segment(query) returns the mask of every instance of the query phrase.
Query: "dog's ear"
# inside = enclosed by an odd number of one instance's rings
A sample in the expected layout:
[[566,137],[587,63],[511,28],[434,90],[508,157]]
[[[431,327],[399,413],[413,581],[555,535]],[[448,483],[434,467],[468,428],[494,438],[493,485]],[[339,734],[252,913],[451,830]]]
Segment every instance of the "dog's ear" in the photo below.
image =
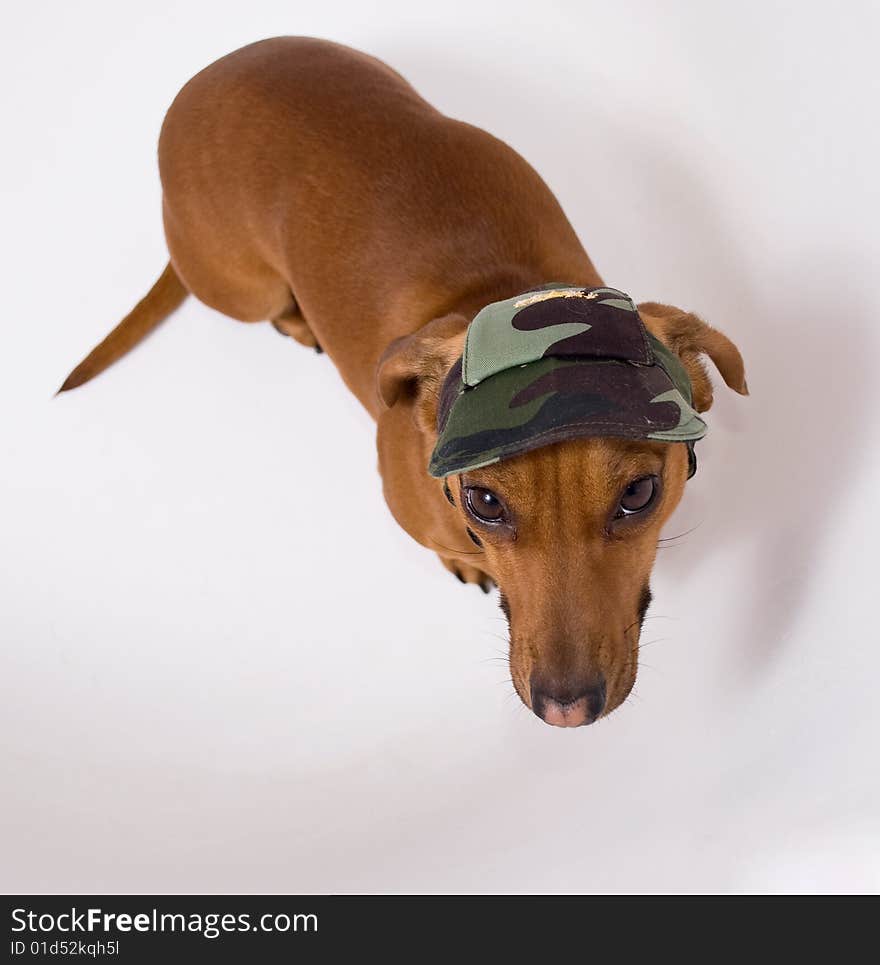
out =
[[464,316],[453,314],[434,319],[412,335],[401,337],[391,343],[380,358],[377,369],[377,394],[384,408],[389,408],[400,402],[411,401],[415,404],[416,421],[423,428],[433,428],[436,417],[437,398],[444,378],[462,352],[468,321]]
[[713,388],[702,356],[708,356],[713,362],[727,385],[741,395],[748,395],[743,358],[738,349],[730,339],[695,315],[675,307],[651,302],[638,304],[639,312],[647,328],[679,357],[687,372],[693,388],[693,405],[696,411],[703,412],[711,407],[713,399]]

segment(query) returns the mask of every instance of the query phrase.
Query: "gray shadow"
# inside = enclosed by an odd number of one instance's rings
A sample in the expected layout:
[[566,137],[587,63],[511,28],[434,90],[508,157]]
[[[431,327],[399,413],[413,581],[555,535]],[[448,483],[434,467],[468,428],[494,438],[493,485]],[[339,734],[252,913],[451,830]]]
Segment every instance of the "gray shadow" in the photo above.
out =
[[[687,493],[688,521],[705,521],[681,546],[662,555],[657,567],[683,580],[718,555],[741,548],[755,563],[746,586],[718,587],[719,596],[737,595],[743,639],[743,668],[754,673],[782,651],[806,594],[815,589],[823,549],[861,462],[861,411],[866,394],[869,361],[877,341],[864,310],[872,273],[856,251],[828,251],[807,241],[795,252],[768,252],[760,237],[727,221],[718,210],[724,183],[701,181],[689,159],[658,131],[631,130],[625,111],[609,111],[604,93],[572,87],[568,97],[543,90],[524,64],[512,62],[505,75],[432,46],[390,48],[379,39],[370,48],[406,75],[438,106],[508,140],[546,176],[604,276],[640,298],[657,298],[702,308],[742,346],[749,368],[752,399],[733,398],[720,387],[708,437],[700,446],[701,471]],[[200,809],[191,846],[172,856],[171,867],[198,859],[217,883],[252,891],[275,887],[338,888],[324,868],[327,851],[349,854],[356,871],[384,851],[400,870],[408,843],[424,838],[425,821],[451,846],[477,805],[502,815],[522,785],[524,768],[571,761],[560,750],[551,755],[541,724],[530,718],[523,741],[474,742],[473,756],[444,763],[449,744],[447,726],[408,727],[394,759],[385,747],[346,762],[329,761],[292,772],[281,763],[274,773],[246,779],[220,766],[211,774],[197,766],[174,771],[157,763],[158,789],[179,785],[186,794],[154,795],[140,768],[113,767],[82,776],[80,836],[64,845],[83,862],[71,865],[87,890],[110,890],[118,874],[115,862],[95,857],[90,842],[110,835],[147,890],[168,885],[168,841],[196,807]],[[404,748],[420,759],[439,762],[428,774],[430,786],[450,790],[432,803],[407,776]],[[400,807],[389,812],[359,806],[358,792],[367,787],[366,801],[381,801],[383,784],[402,787]],[[322,815],[319,828],[292,826],[287,812],[294,799],[300,815]],[[20,867],[33,869],[32,851],[43,846],[42,837],[20,850]],[[253,858],[247,868],[230,867],[228,853],[238,848]],[[156,821],[139,826],[134,820],[145,799]],[[619,215],[622,202],[637,208],[637,217],[624,224]],[[615,808],[614,797],[586,801],[594,808]],[[94,808],[92,783],[106,805]],[[28,870],[33,889],[48,885]],[[58,824],[50,802],[37,802]],[[259,815],[259,822],[241,821],[243,814]],[[510,713],[528,715],[516,702]],[[89,878],[88,860],[98,868]]]
[[[718,589],[737,596],[744,672],[759,672],[792,638],[802,600],[816,587],[816,567],[859,466],[870,361],[879,343],[867,310],[872,272],[860,250],[827,250],[820,239],[799,241],[795,251],[772,249],[758,225],[723,214],[724,165],[719,163],[717,181],[703,177],[674,136],[676,120],[660,118],[646,127],[641,105],[632,105],[632,124],[612,92],[567,85],[571,93],[561,97],[557,84],[543,96],[541,81],[513,68],[504,77],[437,48],[380,49],[376,53],[391,63],[442,111],[476,124],[507,141],[536,167],[557,195],[595,264],[609,283],[629,290],[639,300],[664,300],[704,315],[737,342],[746,360],[751,397],[744,400],[730,392],[712,369],[716,390],[708,437],[698,445],[701,472],[689,486],[674,525],[699,528],[658,558],[658,569],[680,579],[718,555],[742,550],[754,560],[747,585]],[[768,225],[786,217],[786,210],[767,210]]]

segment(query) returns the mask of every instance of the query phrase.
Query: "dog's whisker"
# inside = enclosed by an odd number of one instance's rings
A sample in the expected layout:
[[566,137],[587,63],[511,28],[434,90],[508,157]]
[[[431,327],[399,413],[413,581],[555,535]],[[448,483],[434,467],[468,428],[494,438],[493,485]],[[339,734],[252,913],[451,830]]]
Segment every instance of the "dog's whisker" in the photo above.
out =
[[632,628],[640,625],[641,621],[637,619],[637,620],[632,623],[624,629],[623,634],[625,639],[626,636]]
[[495,633],[491,631],[485,631],[488,635],[496,639],[501,641],[507,645],[509,645],[509,637],[505,636]]
[[641,643],[640,642],[634,650],[639,651],[644,648],[658,643],[668,641],[669,638],[659,638]]
[[682,538],[692,533],[702,525],[702,520],[689,529],[675,536],[660,538],[657,543],[668,543]]
[[623,634],[625,638],[632,628],[637,625],[641,626],[651,620],[662,619],[673,620],[678,621],[680,618],[656,614],[644,617],[642,620],[636,620],[624,629]]
[[444,550],[445,551],[460,556],[483,555],[483,550],[462,550],[448,547],[431,537],[427,538],[435,545],[432,548]]

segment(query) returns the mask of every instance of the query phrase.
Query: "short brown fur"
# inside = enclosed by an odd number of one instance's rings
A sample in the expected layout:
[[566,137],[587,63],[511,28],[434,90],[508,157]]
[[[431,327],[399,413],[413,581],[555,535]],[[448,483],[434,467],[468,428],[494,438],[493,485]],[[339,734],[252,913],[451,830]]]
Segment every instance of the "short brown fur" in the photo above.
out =
[[[688,470],[684,446],[599,439],[554,445],[450,481],[451,502],[425,469],[434,443],[437,390],[461,349],[467,323],[481,306],[552,281],[592,286],[603,283],[550,190],[519,154],[484,131],[441,115],[388,66],[352,49],[310,38],[279,38],[250,45],[217,61],[187,83],[168,110],[159,141],[164,223],[171,262],[150,294],[67,379],[62,391],[80,385],[118,358],[180,303],[187,292],[226,315],[248,322],[267,320],[302,344],[324,349],[353,393],[377,421],[379,460],[386,500],[397,521],[416,540],[437,552],[446,567],[466,582],[499,585],[511,611],[511,678],[528,706],[535,678],[574,692],[580,680],[601,673],[607,687],[606,714],[630,692],[636,673],[641,601],[650,576],[661,527],[681,497]],[[710,407],[713,392],[701,356],[708,353],[731,388],[746,393],[742,358],[728,338],[681,309],[649,302],[639,307],[646,324],[681,356],[694,384],[696,408]],[[515,539],[478,529],[463,505],[462,486],[483,485],[503,495],[517,518]],[[613,532],[608,519],[628,482],[649,470],[662,478],[662,498],[645,519]]]

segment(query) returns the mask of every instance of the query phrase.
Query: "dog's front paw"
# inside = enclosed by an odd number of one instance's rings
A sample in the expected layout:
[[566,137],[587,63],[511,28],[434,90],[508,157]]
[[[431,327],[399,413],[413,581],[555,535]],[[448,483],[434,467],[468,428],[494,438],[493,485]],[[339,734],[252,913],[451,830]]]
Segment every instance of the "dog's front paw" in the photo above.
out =
[[323,349],[318,342],[316,337],[298,311],[292,310],[290,312],[271,320],[272,326],[281,334],[292,338],[306,347],[312,348],[319,354],[323,353]]
[[447,559],[441,556],[440,559],[444,566],[462,583],[470,583],[478,585],[484,593],[488,593],[494,584],[493,579],[479,569],[469,564],[464,564],[459,561]]

